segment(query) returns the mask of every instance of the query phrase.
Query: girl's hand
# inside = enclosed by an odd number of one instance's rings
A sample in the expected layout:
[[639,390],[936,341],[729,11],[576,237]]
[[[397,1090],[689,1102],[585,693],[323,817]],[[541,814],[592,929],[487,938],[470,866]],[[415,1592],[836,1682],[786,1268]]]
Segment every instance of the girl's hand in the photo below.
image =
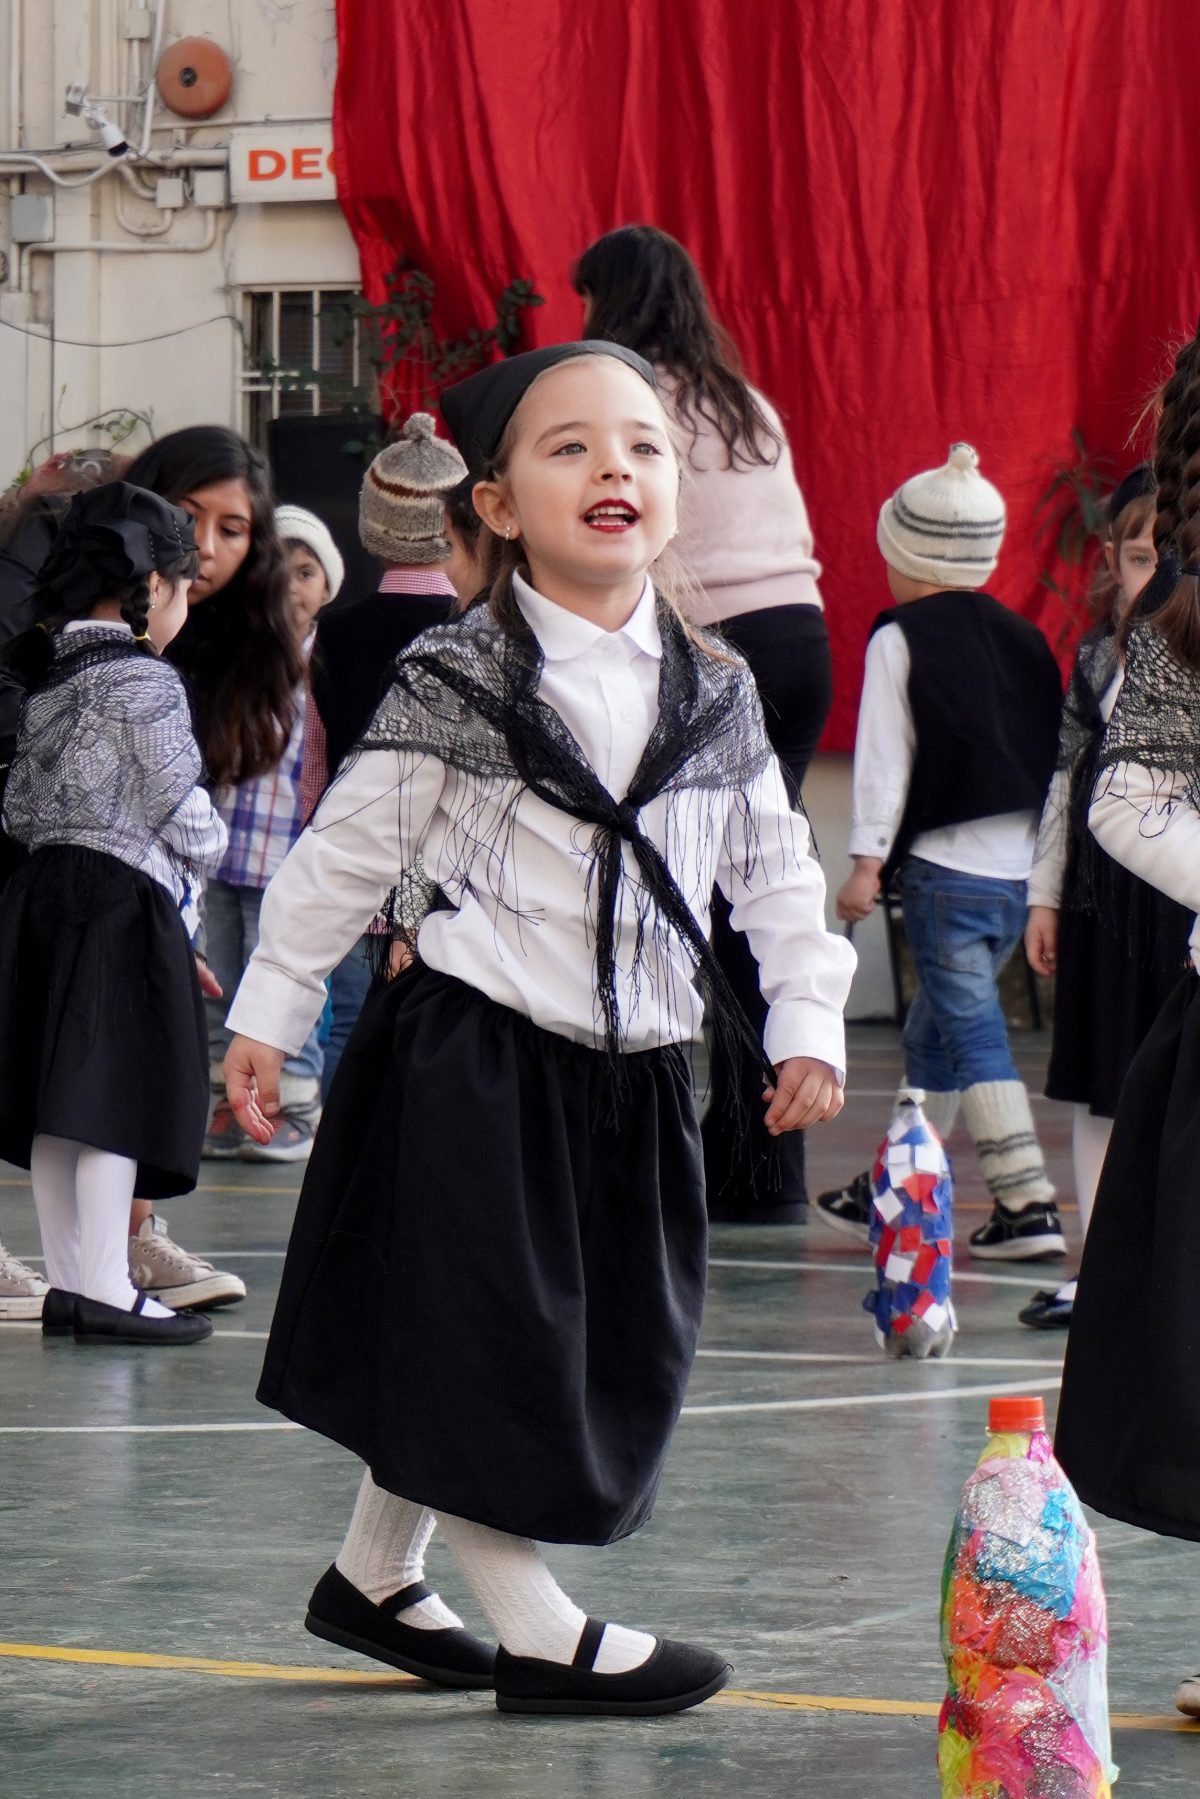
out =
[[806,1057],[792,1057],[777,1066],[775,1086],[765,1088],[764,1099],[769,1102],[764,1122],[769,1134],[774,1136],[831,1120],[841,1111],[844,1103],[844,1093],[833,1068],[821,1061]]
[[270,1119],[279,1111],[279,1083],[285,1052],[272,1046],[239,1035],[234,1037],[224,1061],[224,1076],[227,1096],[238,1123],[257,1142],[267,1144],[275,1133]]
[[1034,904],[1029,910],[1024,939],[1026,955],[1030,966],[1036,974],[1047,976],[1055,974],[1057,967],[1058,909]]
[[398,938],[392,943],[389,954],[389,977],[394,978],[411,967],[413,960],[413,954],[409,945],[402,939]]
[[223,990],[204,957],[196,953],[195,958],[199,983],[202,995],[215,999],[223,998]]
[[871,913],[881,892],[880,874],[883,863],[873,858],[855,858],[854,870],[841,887],[836,897],[835,906],[837,917],[844,922],[860,922]]

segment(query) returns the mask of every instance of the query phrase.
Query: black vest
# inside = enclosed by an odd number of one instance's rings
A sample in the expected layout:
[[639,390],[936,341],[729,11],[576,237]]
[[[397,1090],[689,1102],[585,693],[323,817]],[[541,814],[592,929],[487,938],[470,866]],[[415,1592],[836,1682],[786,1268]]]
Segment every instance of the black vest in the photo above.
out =
[[884,868],[884,881],[889,881],[919,833],[1016,810],[1040,812],[1055,764],[1062,697],[1061,675],[1047,641],[1037,627],[985,593],[956,590],[936,593],[880,613],[871,632],[893,622],[903,631],[910,657],[908,697],[915,727],[915,755],[905,807],[894,846]]
[[340,598],[318,613],[317,633],[310,665],[310,687],[327,735],[328,769],[330,780],[369,724],[390,682],[392,666],[397,656],[426,630],[447,620],[454,600],[448,596],[377,591],[361,598]]

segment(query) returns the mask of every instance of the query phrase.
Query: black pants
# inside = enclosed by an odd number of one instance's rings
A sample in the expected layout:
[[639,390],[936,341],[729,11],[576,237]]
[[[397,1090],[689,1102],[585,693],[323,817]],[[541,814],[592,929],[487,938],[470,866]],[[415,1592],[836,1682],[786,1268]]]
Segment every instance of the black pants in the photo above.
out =
[[[803,1132],[772,1139],[763,1127],[762,1074],[757,1060],[747,1053],[727,1057],[714,1047],[710,1104],[702,1129],[709,1216],[711,1220],[731,1222],[807,1201]],[[769,736],[794,802],[832,703],[832,668],[828,636],[822,610],[808,605],[774,607],[728,620],[721,628],[726,639],[745,656],[758,685]],[[729,903],[714,891],[712,910],[713,947],[741,1005],[761,1033],[769,1010],[760,993],[758,964],[744,935],[731,928]],[[744,1129],[738,1114],[749,1115]]]

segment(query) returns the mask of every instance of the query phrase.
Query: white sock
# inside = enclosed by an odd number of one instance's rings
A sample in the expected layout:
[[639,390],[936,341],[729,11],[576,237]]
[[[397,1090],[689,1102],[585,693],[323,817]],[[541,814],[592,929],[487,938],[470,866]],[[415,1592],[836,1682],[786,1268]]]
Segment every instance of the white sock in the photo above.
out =
[[[129,1275],[128,1250],[130,1214],[137,1167],[135,1160],[76,1143],[75,1191],[79,1225],[79,1291],[88,1297],[130,1311],[139,1297]],[[140,1313],[148,1317],[172,1317],[170,1309],[147,1297]]]
[[[942,1091],[923,1089],[925,1096],[921,1106],[926,1119],[944,1142],[953,1128],[958,1113],[961,1096],[957,1090]],[[895,1112],[901,1094],[911,1091],[921,1084],[906,1082],[898,1090],[896,1104],[892,1107]]]
[[1075,1186],[1080,1219],[1081,1233],[1085,1238],[1092,1213],[1099,1181],[1113,1128],[1113,1119],[1092,1115],[1086,1105],[1075,1105],[1073,1109],[1072,1150]]
[[1019,1079],[976,1083],[965,1089],[962,1096],[963,1118],[976,1146],[982,1173],[993,1200],[1010,1213],[1019,1213],[1035,1204],[1050,1205],[1055,1189],[1047,1177],[1041,1148],[1036,1134],[1027,1089]]
[[73,1294],[80,1290],[79,1227],[75,1193],[77,1145],[59,1138],[41,1134],[33,1138],[30,1171],[47,1278],[51,1286]]
[[1076,1297],[1077,1281],[1072,1279],[1058,1288],[1054,1297],[1060,1302],[1073,1304]]
[[[369,1471],[365,1469],[346,1538],[335,1564],[344,1577],[376,1605],[424,1577],[424,1558],[437,1521],[431,1511],[377,1487]],[[435,1594],[397,1613],[397,1622],[427,1629],[462,1628],[462,1621]]]
[[[502,1645],[510,1654],[569,1664],[574,1658],[587,1617],[558,1586],[535,1543],[441,1512],[436,1517],[452,1552]],[[654,1637],[607,1622],[594,1665],[595,1673],[625,1673],[642,1665],[655,1649]]]

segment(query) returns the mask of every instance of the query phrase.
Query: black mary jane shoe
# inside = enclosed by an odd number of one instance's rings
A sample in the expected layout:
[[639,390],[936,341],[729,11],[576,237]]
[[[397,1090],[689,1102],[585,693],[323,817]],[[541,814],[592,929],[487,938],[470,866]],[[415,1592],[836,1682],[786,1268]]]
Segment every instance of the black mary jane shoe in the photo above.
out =
[[50,1286],[44,1296],[41,1317],[43,1335],[65,1337],[73,1334],[75,1323],[75,1309],[81,1295]]
[[733,1669],[720,1655],[699,1646],[659,1638],[647,1660],[638,1668],[619,1674],[595,1673],[594,1665],[605,1627],[603,1622],[588,1618],[572,1665],[509,1654],[502,1646],[497,1653],[495,1673],[496,1707],[504,1712],[573,1715],[650,1716],[682,1711],[703,1702],[726,1685]]
[[432,1596],[429,1588],[417,1581],[376,1605],[343,1576],[335,1563],[324,1573],[310,1597],[304,1626],[311,1634],[382,1662],[438,1686],[454,1689],[484,1689],[492,1687],[496,1651],[462,1627],[426,1629],[397,1622],[396,1614]]
[[79,1344],[160,1345],[164,1346],[196,1343],[212,1335],[213,1327],[209,1319],[194,1311],[182,1310],[167,1317],[145,1316],[143,1310],[147,1296],[140,1292],[135,1303],[129,1310],[80,1295],[75,1296],[73,1325],[75,1342]]

